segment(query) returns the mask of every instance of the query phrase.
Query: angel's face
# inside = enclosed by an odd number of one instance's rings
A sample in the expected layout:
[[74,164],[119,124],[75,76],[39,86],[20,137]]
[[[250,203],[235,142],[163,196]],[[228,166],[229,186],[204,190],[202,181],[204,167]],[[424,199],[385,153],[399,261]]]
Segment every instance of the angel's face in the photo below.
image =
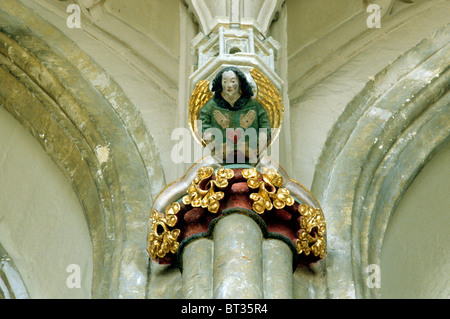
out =
[[226,95],[230,97],[235,97],[239,95],[240,95],[240,84],[238,76],[232,71],[227,71],[223,73],[222,78],[222,92]]

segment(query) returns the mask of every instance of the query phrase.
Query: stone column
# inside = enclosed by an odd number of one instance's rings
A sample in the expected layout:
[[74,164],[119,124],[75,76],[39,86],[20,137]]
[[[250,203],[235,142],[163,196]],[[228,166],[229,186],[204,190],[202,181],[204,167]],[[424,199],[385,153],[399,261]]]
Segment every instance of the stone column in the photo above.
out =
[[183,298],[196,299],[212,299],[213,271],[213,252],[214,248],[213,243],[211,240],[204,238],[200,238],[192,242],[184,249],[182,263],[182,280],[183,284],[182,289]]
[[257,217],[241,213],[239,208],[234,212],[229,212],[216,220],[208,232],[192,240],[183,247],[181,252],[183,285],[182,292],[184,298],[192,299],[213,298],[222,299],[237,298],[242,299],[281,298],[286,299],[293,298],[293,253],[291,247],[281,240],[271,237],[263,223],[259,223]]
[[241,299],[258,298],[263,298],[262,265],[262,245],[263,237],[260,228],[256,222],[247,216],[239,214],[232,214],[225,217],[218,222],[214,231],[214,237],[213,298],[237,298]]
[[287,245],[287,244],[277,239],[266,239],[263,243],[262,249],[263,251],[263,274],[264,298],[269,299],[290,299],[294,298],[293,289],[293,254],[291,249]]

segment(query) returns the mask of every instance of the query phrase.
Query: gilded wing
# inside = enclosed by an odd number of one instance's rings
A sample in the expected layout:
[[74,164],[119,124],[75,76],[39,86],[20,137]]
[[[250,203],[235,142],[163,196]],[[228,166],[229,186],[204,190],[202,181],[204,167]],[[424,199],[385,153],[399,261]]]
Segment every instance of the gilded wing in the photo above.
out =
[[250,72],[257,86],[257,95],[256,99],[266,110],[268,114],[271,124],[271,128],[281,128],[282,120],[284,109],[282,102],[282,98],[280,93],[273,83],[263,74],[254,67]]
[[203,80],[198,82],[194,90],[191,95],[188,105],[189,109],[188,112],[188,118],[189,126],[194,136],[200,143],[204,144],[204,143],[199,136],[198,130],[198,126],[199,114],[200,110],[213,96],[213,94],[209,88],[209,81]]

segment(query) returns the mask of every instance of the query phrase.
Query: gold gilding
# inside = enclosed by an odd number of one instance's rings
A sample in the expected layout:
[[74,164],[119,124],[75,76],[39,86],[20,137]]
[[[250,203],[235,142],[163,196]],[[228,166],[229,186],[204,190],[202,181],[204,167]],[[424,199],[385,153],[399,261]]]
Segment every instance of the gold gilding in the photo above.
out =
[[296,246],[299,254],[304,254],[307,256],[312,252],[314,256],[322,258],[324,257],[326,250],[326,242],[324,237],[326,233],[326,222],[322,210],[317,208],[307,206],[305,203],[299,206],[298,210],[300,214],[300,226],[301,230],[298,237],[299,237],[296,242]]
[[[242,175],[246,180],[250,189],[257,189],[258,193],[253,193],[249,195],[253,201],[252,208],[256,213],[261,214],[274,208],[279,209],[294,205],[294,200],[288,189],[281,187],[283,183],[283,178],[277,170],[269,168],[261,173],[255,167],[242,170]],[[230,179],[234,178],[234,170],[221,167],[214,172],[214,168],[206,166],[198,169],[195,177],[186,191],[188,193],[182,199],[183,204],[195,207],[207,208],[210,213],[217,213],[220,207],[220,201],[224,196],[224,192],[216,190],[228,187]],[[179,248],[178,237],[180,233],[180,229],[169,229],[177,224],[177,214],[180,210],[180,203],[174,202],[170,207],[166,208],[164,215],[153,209],[151,215],[151,232],[148,237],[147,250],[152,259],[162,258],[170,252],[175,254]],[[325,240],[326,228],[325,218],[321,209],[312,207],[302,203],[298,209],[300,216],[299,223],[300,229],[298,238],[295,242],[298,254],[308,255],[312,254],[317,257],[323,258],[326,250],[326,244]]]
[[182,200],[185,205],[190,205],[194,207],[198,207],[207,208],[209,212],[214,213],[218,212],[220,205],[219,201],[224,197],[224,193],[221,191],[216,191],[215,187],[220,188],[224,188],[228,186],[228,180],[234,177],[234,173],[233,170],[222,167],[217,170],[215,174],[216,179],[211,179],[203,186],[204,181],[210,178],[215,170],[211,167],[201,167],[197,172],[197,174],[192,183],[187,190],[188,194],[184,196]]
[[198,82],[194,90],[191,95],[190,99],[188,103],[188,118],[189,126],[193,135],[197,140],[199,142],[204,146],[206,146],[206,142],[199,136],[199,130],[198,125],[200,109],[213,97],[213,93],[211,91],[209,87],[209,81],[203,80]]
[[[182,198],[183,204],[195,207],[207,208],[210,213],[217,213],[220,206],[219,201],[224,197],[224,193],[220,191],[215,191],[215,187],[220,188],[224,188],[228,186],[228,180],[234,177],[233,170],[222,167],[217,170],[215,174],[215,179],[211,179],[214,169],[211,167],[201,167],[197,172],[192,184],[188,187],[186,195]],[[180,229],[169,229],[169,227],[174,227],[177,222],[177,218],[176,214],[180,211],[180,203],[174,202],[170,207],[166,208],[164,216],[155,209],[151,214],[151,231],[148,237],[147,248],[148,252],[152,259],[163,258],[168,252],[176,253],[179,247],[177,239],[180,234]],[[205,184],[205,189],[202,188],[202,183],[209,178],[210,180]]]
[[156,210],[152,210],[151,216],[152,222],[151,226],[152,232],[148,235],[147,250],[152,259],[156,259],[157,257],[162,258],[169,252],[176,253],[179,246],[177,239],[180,233],[179,229],[168,230],[170,229],[167,227],[173,227],[177,222],[177,218],[176,214],[180,211],[180,205],[175,202],[165,210],[165,214],[164,216]]
[[280,93],[273,83],[269,80],[270,79],[257,69],[253,68],[250,72],[251,75],[257,85],[257,95],[256,99],[266,110],[268,114],[271,124],[271,128],[280,128],[282,123],[282,118],[284,110],[284,107],[282,103],[282,97]]
[[250,194],[250,198],[254,201],[252,207],[256,213],[261,214],[273,208],[280,209],[284,208],[286,205],[291,207],[294,203],[294,200],[286,188],[281,188],[283,181],[282,176],[275,169],[269,169],[264,173],[262,174],[262,178],[260,181],[260,173],[255,167],[250,169],[244,169],[242,172],[243,177],[247,180],[247,185],[252,189],[258,189],[258,193],[254,193]]

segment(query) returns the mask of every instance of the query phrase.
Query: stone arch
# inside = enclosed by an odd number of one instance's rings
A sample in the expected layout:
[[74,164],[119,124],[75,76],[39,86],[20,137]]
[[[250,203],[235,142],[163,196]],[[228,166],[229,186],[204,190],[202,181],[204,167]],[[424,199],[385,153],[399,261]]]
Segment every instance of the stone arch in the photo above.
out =
[[348,104],[329,134],[317,166],[311,191],[316,195],[324,210],[327,220],[328,235],[327,284],[328,295],[332,298],[364,298],[379,297],[379,289],[371,289],[366,285],[367,265],[379,264],[383,238],[390,218],[405,191],[427,162],[450,141],[450,112],[448,103],[439,102],[448,98],[449,82],[449,64],[448,25],[430,37],[425,39],[381,72]]
[[25,299],[29,298],[27,290],[19,273],[13,261],[4,247],[0,243],[0,299]]
[[93,246],[93,265],[92,298],[144,298],[147,275],[148,256],[145,250],[148,214],[151,202],[159,187],[156,181],[163,178],[162,168],[153,141],[136,109],[113,80],[75,44],[54,27],[31,11],[15,1],[4,1],[0,13],[1,28],[0,37],[0,105],[13,115],[37,140],[71,183],[79,199],[87,221]]

